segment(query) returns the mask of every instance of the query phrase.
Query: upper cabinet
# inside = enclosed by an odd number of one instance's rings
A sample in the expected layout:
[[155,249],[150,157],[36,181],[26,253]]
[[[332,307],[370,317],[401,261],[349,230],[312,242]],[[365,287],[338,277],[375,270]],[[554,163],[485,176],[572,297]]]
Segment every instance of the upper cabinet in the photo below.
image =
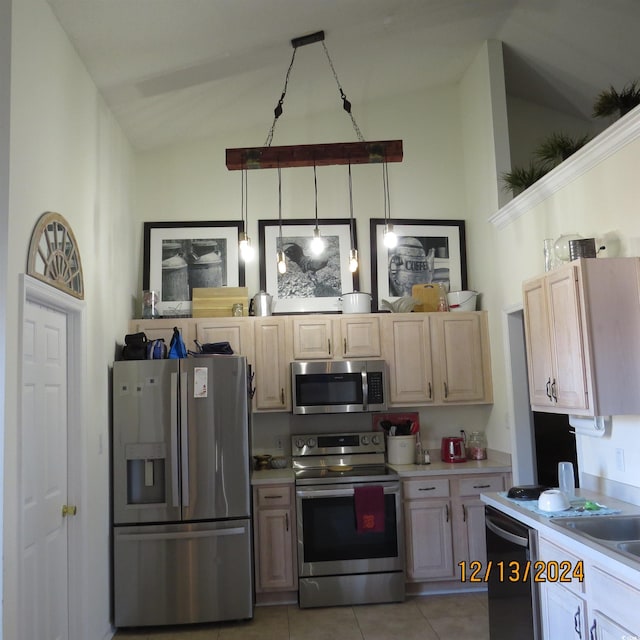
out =
[[583,258],[569,263],[545,274],[523,283],[524,323],[531,406],[534,410],[587,416],[631,414],[640,413],[640,397],[637,391],[640,380],[640,258]]
[[235,354],[244,355],[250,365],[254,365],[254,350],[253,327],[252,319],[248,317],[218,317],[214,318],[204,318],[195,320],[196,330],[196,338],[200,344],[223,342],[228,342]]
[[296,316],[292,317],[293,355],[294,360],[366,358],[377,358],[381,356],[380,332],[378,317],[370,314],[358,315],[347,314],[333,317],[314,315]]
[[380,318],[382,328],[383,356],[389,366],[389,391],[391,404],[399,406],[424,405],[471,404],[492,402],[491,368],[487,316],[487,312],[463,312],[441,313],[428,313],[389,314]]
[[254,411],[291,411],[290,354],[289,342],[287,338],[287,318],[283,317],[268,316],[253,319],[254,323],[255,355],[255,380]]

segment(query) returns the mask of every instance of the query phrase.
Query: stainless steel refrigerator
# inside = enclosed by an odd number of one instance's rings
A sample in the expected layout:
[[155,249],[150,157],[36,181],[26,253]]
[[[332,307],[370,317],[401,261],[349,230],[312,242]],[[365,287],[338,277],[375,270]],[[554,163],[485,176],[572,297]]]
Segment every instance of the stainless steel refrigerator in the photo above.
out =
[[246,358],[237,356],[212,356],[175,360],[115,361],[113,375],[112,493],[113,509],[113,586],[114,624],[118,626],[168,625],[252,618],[253,614],[252,542],[250,508],[249,414]]

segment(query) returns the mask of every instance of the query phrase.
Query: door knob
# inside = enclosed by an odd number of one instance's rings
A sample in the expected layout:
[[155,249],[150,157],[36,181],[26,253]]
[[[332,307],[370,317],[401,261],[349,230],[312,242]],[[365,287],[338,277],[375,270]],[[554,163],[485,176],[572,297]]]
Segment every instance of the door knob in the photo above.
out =
[[63,505],[62,508],[62,517],[66,517],[67,515],[71,516],[75,516],[77,512],[77,507],[74,505]]

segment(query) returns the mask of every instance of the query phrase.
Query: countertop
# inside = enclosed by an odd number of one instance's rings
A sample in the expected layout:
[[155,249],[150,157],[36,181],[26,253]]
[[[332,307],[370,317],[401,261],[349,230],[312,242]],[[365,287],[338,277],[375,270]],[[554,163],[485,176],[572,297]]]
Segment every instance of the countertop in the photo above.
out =
[[[511,466],[503,461],[491,458],[479,461],[471,460],[461,463],[445,463],[432,457],[433,463],[426,465],[396,465],[386,464],[391,469],[401,478],[426,476],[455,475],[467,474],[471,475],[487,473],[511,473]],[[284,469],[271,469],[260,471],[252,471],[251,485],[279,484],[294,483],[295,479],[293,468]]]
[[431,464],[421,465],[412,464],[406,465],[386,465],[395,471],[400,477],[419,476],[451,475],[468,474],[470,475],[488,473],[511,473],[511,465],[495,458],[490,458],[483,460],[469,460],[459,463],[446,463],[439,460],[439,452],[437,452],[437,459],[431,454]]
[[[591,539],[556,524],[564,519],[544,516],[531,511],[497,492],[481,494],[480,498],[485,504],[490,505],[536,530],[547,539],[570,550],[579,557],[591,561],[617,573],[635,587],[640,589],[640,562],[618,553],[614,550]],[[585,498],[610,508],[620,510],[619,515],[640,515],[640,506],[612,498],[599,493],[582,489],[576,489],[576,496]],[[583,516],[584,517],[608,517],[603,515]]]

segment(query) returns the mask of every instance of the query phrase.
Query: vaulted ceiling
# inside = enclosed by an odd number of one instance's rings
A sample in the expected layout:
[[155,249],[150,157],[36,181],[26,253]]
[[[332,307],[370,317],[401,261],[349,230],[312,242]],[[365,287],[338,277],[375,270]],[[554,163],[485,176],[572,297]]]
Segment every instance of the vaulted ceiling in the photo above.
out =
[[[135,149],[145,150],[247,126],[263,126],[266,136],[292,54],[290,39],[324,29],[325,41],[344,91],[355,107],[365,101],[458,81],[487,38],[503,41],[508,93],[588,119],[597,93],[611,85],[617,88],[640,76],[640,36],[640,1],[628,0],[49,0],[50,5]],[[341,106],[336,84],[320,42],[297,49],[284,112],[299,117]]]

